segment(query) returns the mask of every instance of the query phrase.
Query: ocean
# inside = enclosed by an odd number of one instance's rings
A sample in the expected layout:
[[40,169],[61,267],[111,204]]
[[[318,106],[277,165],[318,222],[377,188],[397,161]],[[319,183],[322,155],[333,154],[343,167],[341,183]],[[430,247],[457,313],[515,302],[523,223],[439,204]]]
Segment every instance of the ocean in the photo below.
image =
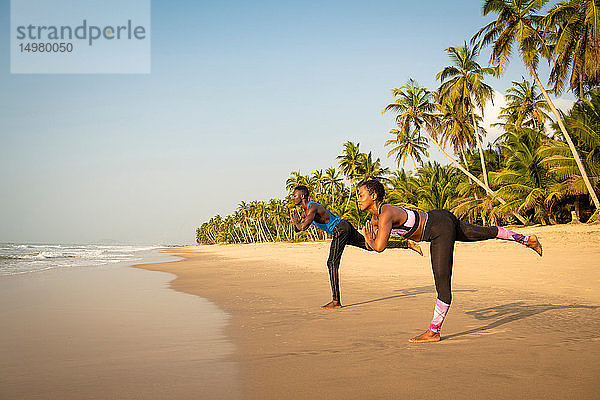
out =
[[152,250],[164,248],[163,246],[108,245],[92,245],[88,244],[82,245],[48,244],[6,243],[0,243],[0,276],[23,274],[61,268],[92,266],[97,266],[122,262],[135,263],[143,260],[143,253]]

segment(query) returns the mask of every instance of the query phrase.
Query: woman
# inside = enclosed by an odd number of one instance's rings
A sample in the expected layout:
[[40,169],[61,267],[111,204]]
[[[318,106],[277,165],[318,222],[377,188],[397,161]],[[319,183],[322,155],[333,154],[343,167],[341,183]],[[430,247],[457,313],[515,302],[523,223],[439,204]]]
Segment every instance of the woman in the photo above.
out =
[[431,243],[430,248],[431,261],[437,294],[437,298],[432,321],[428,330],[422,334],[411,339],[410,342],[436,342],[440,340],[440,329],[451,303],[451,280],[454,245],[456,241],[469,242],[487,240],[493,238],[513,241],[526,246],[532,249],[542,256],[542,247],[535,235],[526,236],[516,233],[505,228],[496,226],[488,227],[473,225],[459,220],[450,211],[442,209],[423,212],[384,203],[385,190],[383,185],[375,180],[370,180],[359,186],[358,203],[360,210],[367,210],[373,214],[372,220],[365,225],[364,235],[367,246],[378,252],[382,252],[385,248],[390,236],[402,237],[416,241],[427,241]]
[[[290,215],[294,228],[297,232],[306,230],[311,224],[333,236],[327,263],[332,291],[332,301],[323,306],[324,309],[333,309],[342,308],[340,295],[339,272],[340,261],[346,245],[352,245],[367,250],[371,250],[366,247],[364,237],[348,222],[334,214],[318,202],[313,202],[309,201],[309,190],[305,185],[300,185],[295,187],[292,193],[292,201],[295,207],[300,207],[303,212],[303,216],[299,215],[295,209],[290,211]],[[422,256],[422,252],[419,245],[409,240],[404,240],[390,243],[387,247],[392,247],[410,249],[417,252]]]

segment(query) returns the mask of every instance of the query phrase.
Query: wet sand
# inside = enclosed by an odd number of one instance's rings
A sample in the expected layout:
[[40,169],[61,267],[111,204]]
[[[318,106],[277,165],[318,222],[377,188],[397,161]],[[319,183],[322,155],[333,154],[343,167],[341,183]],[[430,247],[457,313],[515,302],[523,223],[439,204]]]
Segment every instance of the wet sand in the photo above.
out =
[[452,306],[442,329],[442,342],[430,344],[411,344],[407,339],[426,330],[432,315],[435,296],[427,244],[422,242],[425,258],[409,251],[396,249],[377,254],[349,247],[344,253],[341,269],[342,310],[323,310],[318,307],[331,299],[326,264],[329,243],[194,246],[178,249],[185,261],[142,266],[148,269],[172,272],[178,276],[169,284],[174,290],[206,297],[233,316],[225,332],[235,341],[236,349],[229,359],[240,366],[241,398],[254,399],[286,398],[291,399],[388,399],[392,398],[449,399],[494,398],[597,399],[600,351],[600,226],[566,226],[523,228],[524,233],[537,233],[544,246],[544,257],[540,258],[532,251],[517,244],[497,240],[480,243],[458,243],[455,253]]
[[0,399],[240,399],[236,364],[222,359],[234,352],[234,345],[222,334],[229,317],[214,304],[202,298],[172,291],[167,287],[174,275],[146,271],[125,266],[108,265],[100,267],[69,268],[22,275],[1,277],[0,285]]

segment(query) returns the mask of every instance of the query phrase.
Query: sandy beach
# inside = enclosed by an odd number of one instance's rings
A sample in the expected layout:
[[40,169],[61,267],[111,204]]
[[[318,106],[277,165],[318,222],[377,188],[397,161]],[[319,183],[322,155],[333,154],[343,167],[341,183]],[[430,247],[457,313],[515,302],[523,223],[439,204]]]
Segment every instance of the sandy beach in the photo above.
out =
[[411,344],[408,339],[426,329],[431,318],[435,296],[427,243],[422,243],[424,258],[410,251],[395,249],[376,254],[349,247],[344,254],[341,267],[341,292],[344,309],[324,311],[318,307],[331,299],[326,264],[329,242],[194,246],[172,250],[185,257],[183,261],[140,266],[147,269],[170,272],[178,275],[169,285],[174,290],[207,298],[232,315],[225,333],[233,339],[236,349],[228,359],[239,366],[242,399],[321,399],[336,398],[359,399],[464,399],[479,398],[502,399],[529,398],[564,399],[598,399],[597,378],[600,372],[600,225],[563,225],[520,229],[524,233],[536,233],[544,245],[544,257],[540,258],[532,251],[517,244],[496,240],[479,243],[457,243],[453,281],[453,303],[442,330],[443,341],[432,344]]
[[422,243],[425,257],[398,248],[379,254],[348,247],[341,265],[342,310],[324,310],[319,307],[331,299],[326,263],[329,243],[271,243],[239,245],[193,246],[168,250],[179,256],[178,260],[152,264],[72,268],[0,278],[0,399],[331,399],[336,398],[359,399],[526,399],[598,399],[597,381],[600,371],[600,226],[529,227],[523,232],[538,234],[544,246],[544,258],[515,243],[495,241],[457,245],[453,285],[455,298],[442,330],[442,342],[431,344],[411,344],[408,339],[426,329],[431,318],[435,296],[427,243]]

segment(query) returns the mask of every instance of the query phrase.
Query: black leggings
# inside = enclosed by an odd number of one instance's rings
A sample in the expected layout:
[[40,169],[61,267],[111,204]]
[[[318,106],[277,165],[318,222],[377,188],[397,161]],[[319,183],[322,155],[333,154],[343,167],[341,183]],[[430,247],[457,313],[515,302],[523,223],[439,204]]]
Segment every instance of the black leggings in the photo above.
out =
[[[342,255],[346,245],[350,245],[364,249],[369,250],[366,246],[364,237],[348,222],[342,219],[336,226],[333,231],[333,237],[330,248],[329,256],[327,262],[333,298],[334,301],[340,301],[339,276],[339,267]],[[401,241],[389,241],[386,248],[408,248],[408,243],[405,239]]]
[[437,294],[438,299],[448,304],[451,304],[451,277],[452,273],[454,244],[456,241],[469,242],[486,240],[496,238],[498,231],[497,226],[485,227],[471,224],[458,220],[456,216],[449,211],[444,209],[428,211],[428,219],[423,234],[422,239],[431,243],[430,248],[431,261]]

